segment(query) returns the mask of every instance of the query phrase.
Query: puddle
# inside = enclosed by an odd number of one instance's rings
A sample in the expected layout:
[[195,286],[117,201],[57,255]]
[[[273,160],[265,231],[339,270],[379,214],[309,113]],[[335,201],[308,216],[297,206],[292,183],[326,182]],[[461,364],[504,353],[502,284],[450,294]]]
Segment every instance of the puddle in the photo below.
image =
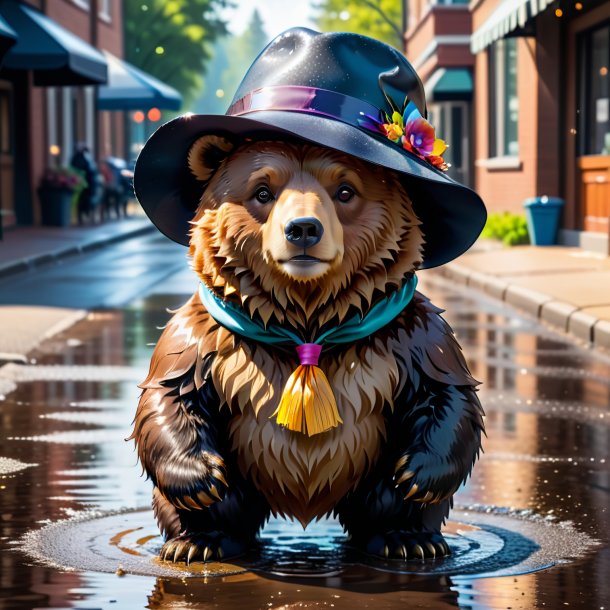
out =
[[162,542],[150,509],[151,483],[141,476],[132,442],[126,444],[139,394],[136,384],[145,377],[153,346],[168,317],[165,307],[175,308],[188,297],[182,294],[144,295],[128,309],[93,313],[72,328],[40,346],[25,364],[14,363],[0,368],[0,545],[2,590],[0,610],[29,610],[33,608],[78,609],[248,609],[329,608],[351,610],[364,608],[503,609],[563,608],[610,609],[610,550],[606,545],[610,536],[610,359],[596,350],[588,350],[470,289],[457,289],[441,278],[422,274],[421,290],[448,313],[444,314],[457,334],[474,376],[481,381],[480,396],[487,413],[485,450],[466,485],[455,496],[456,505],[445,533],[454,555],[443,560],[398,562],[373,559],[349,549],[336,521],[321,521],[304,532],[299,525],[274,520],[263,530],[260,552],[231,562],[174,566],[155,559]]
[[444,531],[453,555],[444,559],[421,561],[379,560],[351,549],[338,522],[331,519],[313,523],[304,532],[298,524],[278,519],[271,520],[260,535],[261,546],[257,551],[226,563],[195,563],[189,566],[160,561],[157,556],[163,542],[150,510],[129,511],[110,514],[85,512],[63,521],[48,524],[37,530],[29,532],[16,544],[38,561],[61,569],[182,578],[224,576],[247,572],[288,577],[324,578],[339,576],[355,564],[370,570],[400,574],[466,576],[479,578],[520,575],[544,569],[582,556],[597,545],[596,541],[579,532],[570,523],[558,523],[529,514],[511,514],[505,509],[471,507],[453,511]]

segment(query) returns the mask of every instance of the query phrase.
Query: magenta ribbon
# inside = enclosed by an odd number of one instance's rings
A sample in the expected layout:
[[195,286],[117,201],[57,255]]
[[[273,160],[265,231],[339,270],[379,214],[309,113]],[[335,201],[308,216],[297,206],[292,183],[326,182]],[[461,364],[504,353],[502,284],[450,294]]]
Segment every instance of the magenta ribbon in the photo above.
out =
[[263,111],[289,111],[320,115],[336,119],[356,127],[361,127],[360,120],[368,115],[375,117],[379,116],[380,109],[367,102],[354,97],[328,90],[313,87],[290,85],[264,87],[250,92],[235,102],[227,111],[227,115],[236,116]]
[[322,345],[314,343],[304,343],[296,346],[296,349],[299,359],[301,365],[309,365],[318,366],[319,358],[322,349]]

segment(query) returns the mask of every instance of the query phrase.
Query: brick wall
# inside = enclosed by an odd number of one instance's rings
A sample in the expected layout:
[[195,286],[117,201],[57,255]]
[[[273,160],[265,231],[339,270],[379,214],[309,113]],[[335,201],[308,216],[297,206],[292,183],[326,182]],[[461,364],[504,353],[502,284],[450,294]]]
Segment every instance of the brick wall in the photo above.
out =
[[[489,136],[490,131],[489,116],[489,91],[488,50],[477,53],[475,60],[475,98],[474,102],[475,160],[475,188],[482,197],[490,211],[502,211],[523,212],[522,204],[524,199],[539,194],[537,180],[538,156],[538,76],[536,62],[536,42],[534,38],[517,38],[517,92],[519,103],[518,128],[519,154],[519,167],[489,167]],[[481,0],[475,4],[473,14],[473,26],[475,30],[487,19],[499,4],[499,0]]]

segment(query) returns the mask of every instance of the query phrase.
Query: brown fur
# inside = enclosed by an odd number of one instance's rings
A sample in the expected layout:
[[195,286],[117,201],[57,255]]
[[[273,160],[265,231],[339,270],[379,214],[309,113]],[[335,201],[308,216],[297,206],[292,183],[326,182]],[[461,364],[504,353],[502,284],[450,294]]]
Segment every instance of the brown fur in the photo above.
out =
[[[342,154],[312,146],[265,142],[242,146],[222,162],[210,182],[193,223],[190,251],[193,268],[202,281],[224,298],[237,302],[264,321],[289,325],[308,338],[327,322],[337,323],[358,312],[364,315],[380,296],[393,292],[420,263],[423,239],[408,196],[395,175]],[[438,311],[419,295],[394,323],[354,346],[324,351],[320,361],[334,391],[343,424],[331,431],[311,437],[280,428],[271,417],[277,406],[285,382],[298,364],[296,354],[244,341],[212,321],[196,295],[171,320],[155,350],[134,432],[141,455],[160,445],[164,419],[159,420],[159,400],[163,403],[162,418],[187,417],[175,412],[171,381],[193,370],[195,388],[201,388],[207,370],[223,407],[230,409],[229,437],[242,476],[254,482],[275,513],[297,518],[303,525],[328,513],[375,465],[387,434],[384,407],[392,407],[407,383],[415,383],[413,370],[415,363],[440,383],[468,386],[474,385],[450,330],[437,315]],[[316,248],[332,261],[318,278],[291,277],[279,263],[284,244],[283,226],[291,214],[321,217],[326,237]],[[337,187],[348,178],[359,194],[349,211],[332,199]],[[259,206],[252,199],[252,191],[262,179],[278,196],[273,205]],[[170,427],[195,435],[197,429],[173,422]],[[188,160],[194,171],[207,175],[204,168],[197,169],[197,150]],[[433,328],[441,343],[427,345],[426,336]],[[160,398],[147,399],[148,389],[166,394]]]
[[[398,324],[382,331],[366,346],[327,353],[320,362],[332,385],[344,423],[334,430],[312,437],[292,433],[277,426],[269,417],[277,405],[283,385],[297,361],[259,345],[252,348],[217,325],[204,310],[197,294],[175,314],[158,343],[149,375],[141,387],[148,391],[170,386],[170,381],[183,375],[186,370],[204,371],[206,357],[212,350],[216,355],[210,373],[216,390],[231,410],[230,431],[232,449],[237,452],[239,468],[244,476],[251,477],[276,513],[296,518],[304,524],[329,512],[343,496],[362,479],[377,460],[386,431],[382,411],[385,403],[392,404],[406,384],[414,382],[414,367],[419,366],[440,383],[462,386],[475,384],[464,364],[459,348],[452,334],[437,315],[438,310],[417,293],[413,302],[397,320]],[[145,411],[137,417],[143,424],[136,430],[140,447],[153,447],[163,430],[152,416],[154,405]],[[436,332],[442,339],[441,343],[429,345],[426,339],[428,332]],[[174,410],[169,390],[166,399],[169,418]],[[200,386],[204,380],[200,378],[194,382]]]
[[[401,285],[404,276],[420,264],[423,239],[406,192],[394,174],[343,154],[312,146],[262,142],[239,148],[221,165],[204,193],[199,211],[193,222],[190,251],[193,268],[206,285],[213,287],[222,295],[241,303],[253,316],[255,311],[266,322],[286,323],[310,333],[333,318],[339,321],[355,311],[365,313],[379,296],[387,294]],[[297,203],[310,212],[316,207],[305,202],[295,202],[294,194],[305,193],[317,183],[328,188],[327,200],[347,174],[360,187],[362,194],[354,209],[326,213],[335,224],[341,223],[343,243],[333,245],[344,253],[323,277],[314,282],[295,281],[280,270],[270,254],[274,241],[280,240],[281,218],[276,218],[275,212],[284,197],[293,209]],[[249,201],[257,181],[249,179],[252,174],[265,177],[273,188],[282,192],[270,213],[255,206]],[[275,225],[278,230],[270,235],[268,227]],[[328,207],[328,200],[318,207]],[[332,230],[334,240],[339,231]]]

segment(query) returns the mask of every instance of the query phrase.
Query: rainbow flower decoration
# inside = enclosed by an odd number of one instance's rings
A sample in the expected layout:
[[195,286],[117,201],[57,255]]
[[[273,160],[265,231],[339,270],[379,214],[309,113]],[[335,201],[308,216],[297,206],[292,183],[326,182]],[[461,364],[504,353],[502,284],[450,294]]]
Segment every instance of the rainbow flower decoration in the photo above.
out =
[[436,138],[435,131],[431,124],[423,117],[413,102],[406,98],[401,111],[390,98],[386,97],[390,103],[393,110],[391,115],[381,110],[378,118],[362,113],[358,122],[360,126],[383,135],[393,142],[400,145],[409,152],[426,161],[442,171],[448,171],[449,165],[443,160],[442,156],[448,146],[443,140]]

